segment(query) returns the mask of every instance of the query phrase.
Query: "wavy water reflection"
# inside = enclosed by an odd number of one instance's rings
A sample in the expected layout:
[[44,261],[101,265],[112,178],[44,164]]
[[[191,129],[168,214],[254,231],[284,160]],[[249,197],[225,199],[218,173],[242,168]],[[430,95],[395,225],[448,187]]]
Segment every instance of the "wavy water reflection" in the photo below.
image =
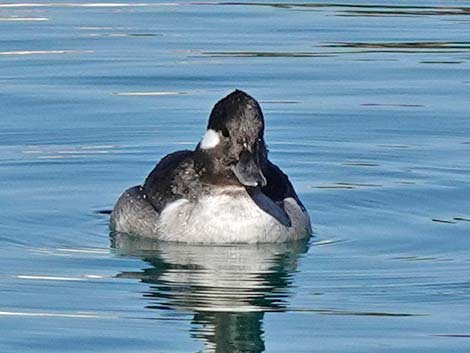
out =
[[187,312],[193,314],[191,335],[203,342],[205,352],[260,352],[264,351],[263,326],[264,312],[285,311],[293,282],[293,275],[297,269],[299,258],[308,250],[308,240],[295,242],[275,244],[208,246],[161,242],[115,233],[112,237],[112,246],[119,255],[136,256],[142,259],[150,266],[138,272],[121,272],[118,278],[136,278],[150,286],[144,296],[148,309],[165,309]]

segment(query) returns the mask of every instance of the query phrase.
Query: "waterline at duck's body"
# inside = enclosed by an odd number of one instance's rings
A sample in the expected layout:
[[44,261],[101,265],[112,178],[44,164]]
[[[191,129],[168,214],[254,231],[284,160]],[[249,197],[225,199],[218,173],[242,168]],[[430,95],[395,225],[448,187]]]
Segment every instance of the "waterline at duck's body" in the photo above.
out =
[[161,240],[200,243],[238,243],[279,242],[303,238],[310,233],[310,225],[308,216],[299,206],[294,198],[288,198],[283,201],[283,207],[278,206],[260,191],[250,196],[243,187],[220,187],[196,201],[181,199],[174,201],[166,206],[160,214],[155,211],[143,193],[141,187],[137,186],[126,191],[119,200],[112,217],[113,228],[125,233],[130,233],[157,238]]

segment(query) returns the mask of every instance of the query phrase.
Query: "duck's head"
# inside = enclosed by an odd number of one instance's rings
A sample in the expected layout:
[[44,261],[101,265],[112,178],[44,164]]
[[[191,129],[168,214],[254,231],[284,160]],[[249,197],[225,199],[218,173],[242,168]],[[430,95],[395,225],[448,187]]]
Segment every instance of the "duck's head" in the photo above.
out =
[[266,179],[262,171],[267,159],[267,151],[264,139],[264,120],[262,111],[257,101],[243,91],[236,90],[218,102],[211,112],[206,132],[197,147],[196,152],[211,175],[234,180],[245,186],[251,187],[266,186]]

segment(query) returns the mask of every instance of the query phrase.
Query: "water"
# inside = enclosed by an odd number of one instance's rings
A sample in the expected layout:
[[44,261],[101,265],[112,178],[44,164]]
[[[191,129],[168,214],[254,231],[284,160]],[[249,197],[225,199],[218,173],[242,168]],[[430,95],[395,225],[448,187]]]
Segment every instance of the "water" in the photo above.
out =
[[[81,2],[0,3],[0,290],[0,352],[6,352],[335,352],[468,352],[470,348],[470,208],[470,102],[470,1],[396,1],[376,2],[237,3],[116,3]],[[316,234],[308,243],[249,246],[204,247],[154,243],[131,238],[108,238],[107,217],[98,211],[110,209],[124,188],[140,183],[162,155],[181,148],[192,148],[202,136],[211,105],[235,88],[244,89],[260,101],[265,113],[271,159],[288,173],[312,217]]]

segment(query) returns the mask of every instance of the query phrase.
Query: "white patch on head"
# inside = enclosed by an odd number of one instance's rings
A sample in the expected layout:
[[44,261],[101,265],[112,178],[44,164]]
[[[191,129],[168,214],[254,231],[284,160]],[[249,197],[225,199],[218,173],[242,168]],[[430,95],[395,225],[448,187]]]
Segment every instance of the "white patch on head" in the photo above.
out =
[[200,143],[200,148],[203,149],[209,149],[213,148],[219,144],[220,143],[220,139],[219,134],[215,131],[211,129],[208,129],[205,133]]

